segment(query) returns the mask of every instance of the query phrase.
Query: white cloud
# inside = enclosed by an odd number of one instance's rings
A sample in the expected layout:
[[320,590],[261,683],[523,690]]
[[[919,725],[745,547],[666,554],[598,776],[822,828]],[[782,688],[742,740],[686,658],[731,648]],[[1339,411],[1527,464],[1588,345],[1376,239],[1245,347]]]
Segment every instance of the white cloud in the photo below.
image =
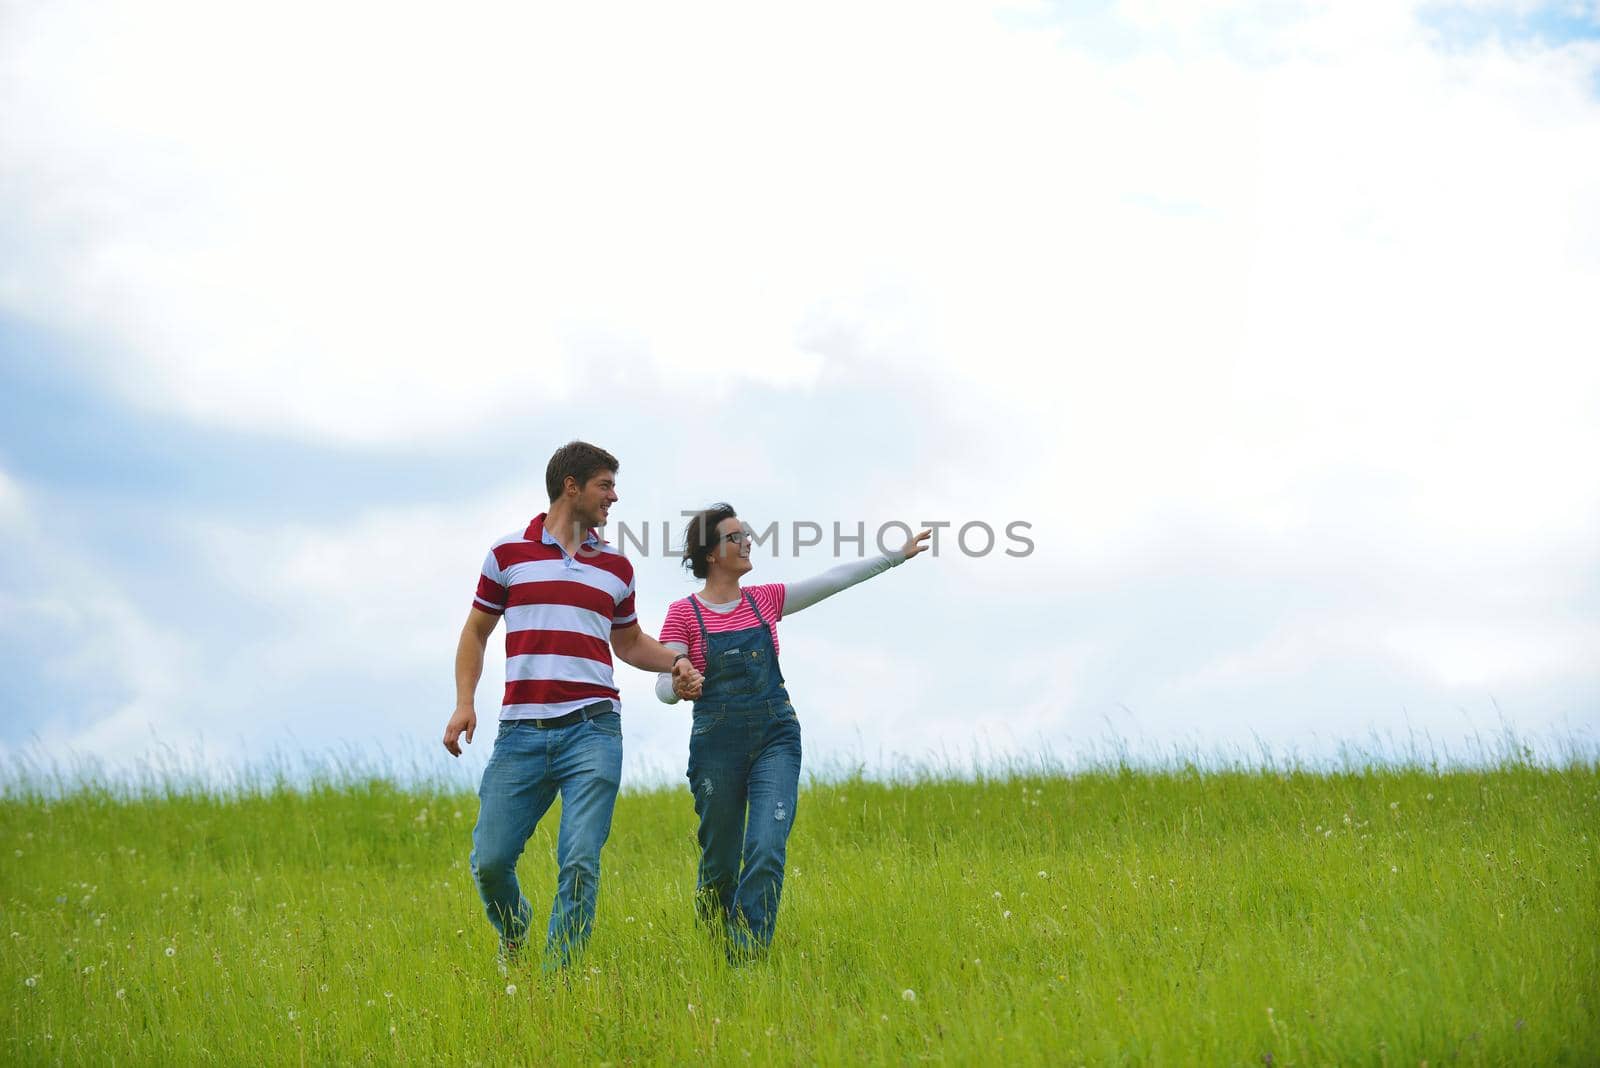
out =
[[175,757],[198,762],[241,754],[206,738],[185,710],[204,701],[206,676],[190,636],[152,620],[125,588],[115,569],[85,553],[48,502],[31,501],[24,485],[0,469],[0,548],[6,565],[0,574],[0,640],[15,659],[0,715],[5,719],[0,755],[31,759],[37,766],[68,769],[84,757],[119,776]]
[[[382,6],[42,6],[12,13],[0,54],[0,242],[16,253],[0,272],[0,308],[76,337],[81,368],[146,407],[209,423],[388,446],[501,428],[556,427],[562,412],[624,394],[615,436],[593,435],[671,486],[627,490],[633,515],[661,518],[732,485],[765,518],[1031,520],[1038,551],[1025,561],[947,559],[917,582],[944,598],[932,611],[1174,589],[1210,576],[1268,574],[1310,607],[1268,635],[1240,632],[1202,664],[1169,665],[1139,698],[1179,712],[1255,680],[1372,668],[1375,686],[1416,673],[1449,692],[1594,674],[1570,604],[1600,545],[1600,364],[1592,295],[1600,286],[1598,46],[1530,41],[1438,49],[1410,4],[1189,4],[1128,0],[1095,28],[1035,7],[819,6],[779,24],[742,5],[631,10],[624,35],[614,13],[482,5],[439,17]],[[351,672],[438,672],[462,608],[459,571],[521,507],[506,500],[361,513],[328,527],[205,522],[197,538],[236,602],[281,624],[251,654],[284,696]],[[1009,706],[1007,730],[1104,705],[1114,687],[1077,634],[1064,690]],[[881,651],[815,647],[824,705],[887,674]],[[1003,668],[1007,700],[1038,686],[1022,653]],[[858,450],[848,471],[813,460],[848,429]],[[917,447],[906,429],[926,409],[941,441]],[[814,445],[781,450],[771,440],[804,422]],[[643,752],[671,752],[668,726],[648,727]],[[750,404],[755,387],[791,393],[794,405]],[[0,516],[19,515],[15,485],[0,480]],[[400,618],[379,658],[363,639]],[[657,568],[648,597],[678,591]]]

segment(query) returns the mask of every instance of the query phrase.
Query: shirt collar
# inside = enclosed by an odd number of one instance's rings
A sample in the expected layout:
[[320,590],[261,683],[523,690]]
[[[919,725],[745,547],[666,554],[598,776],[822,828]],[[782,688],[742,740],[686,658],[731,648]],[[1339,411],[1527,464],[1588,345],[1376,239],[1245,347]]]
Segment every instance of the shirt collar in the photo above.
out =
[[[525,532],[525,539],[532,541],[538,541],[544,544],[559,546],[558,542],[545,527],[545,521],[548,513],[540,513],[531,522]],[[600,540],[597,530],[591,526],[587,531],[583,542],[583,546],[598,545]]]

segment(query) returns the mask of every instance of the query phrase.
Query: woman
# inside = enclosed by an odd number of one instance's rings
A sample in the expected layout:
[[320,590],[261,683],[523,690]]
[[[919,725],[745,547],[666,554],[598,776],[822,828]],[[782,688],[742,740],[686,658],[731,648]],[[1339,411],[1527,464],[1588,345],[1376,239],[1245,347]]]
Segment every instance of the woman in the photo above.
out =
[[699,685],[675,691],[671,674],[658,676],[657,695],[670,704],[685,696],[695,699],[688,774],[699,820],[698,839],[702,851],[697,880],[696,909],[700,920],[727,934],[729,958],[736,961],[763,952],[771,942],[782,887],[787,838],[794,819],[801,759],[800,729],[778,663],[777,621],[918,555],[932,532],[917,533],[900,551],[844,563],[804,582],[741,586],[741,579],[751,571],[751,537],[729,504],[717,504],[690,519],[685,538],[684,566],[706,583],[698,593],[670,604],[659,641],[688,660],[704,675]]

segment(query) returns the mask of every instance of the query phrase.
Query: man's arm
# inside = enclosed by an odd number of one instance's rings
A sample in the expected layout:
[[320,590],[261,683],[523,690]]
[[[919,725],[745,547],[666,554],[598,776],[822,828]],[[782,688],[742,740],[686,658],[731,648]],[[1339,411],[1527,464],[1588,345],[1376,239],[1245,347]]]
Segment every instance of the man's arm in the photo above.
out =
[[696,692],[679,696],[697,696],[701,676],[686,657],[679,658],[680,654],[646,634],[636,623],[611,630],[611,644],[618,657],[631,666],[647,671],[671,673],[675,681],[681,680],[686,687],[692,687]]
[[474,701],[476,688],[481,677],[487,640],[500,619],[499,615],[485,612],[475,607],[470,610],[459,640],[455,663],[456,707],[447,724],[443,741],[445,748],[454,756],[461,756],[458,740],[463,733],[468,744],[472,742],[476,724]]

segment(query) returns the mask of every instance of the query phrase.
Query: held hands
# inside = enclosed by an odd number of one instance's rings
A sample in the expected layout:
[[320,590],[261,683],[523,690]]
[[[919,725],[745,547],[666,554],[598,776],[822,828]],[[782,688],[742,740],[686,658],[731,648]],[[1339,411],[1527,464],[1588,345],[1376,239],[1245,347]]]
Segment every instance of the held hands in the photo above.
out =
[[927,548],[926,542],[930,539],[932,534],[932,530],[923,530],[908,541],[902,550],[904,558],[908,560],[914,557]]
[[676,661],[672,668],[673,691],[681,699],[697,700],[701,694],[703,678],[701,674],[688,659],[684,658]]
[[458,740],[464,731],[466,743],[471,744],[476,725],[475,709],[470,706],[458,706],[448,721],[443,739],[443,743],[448,752],[457,757],[461,755]]

